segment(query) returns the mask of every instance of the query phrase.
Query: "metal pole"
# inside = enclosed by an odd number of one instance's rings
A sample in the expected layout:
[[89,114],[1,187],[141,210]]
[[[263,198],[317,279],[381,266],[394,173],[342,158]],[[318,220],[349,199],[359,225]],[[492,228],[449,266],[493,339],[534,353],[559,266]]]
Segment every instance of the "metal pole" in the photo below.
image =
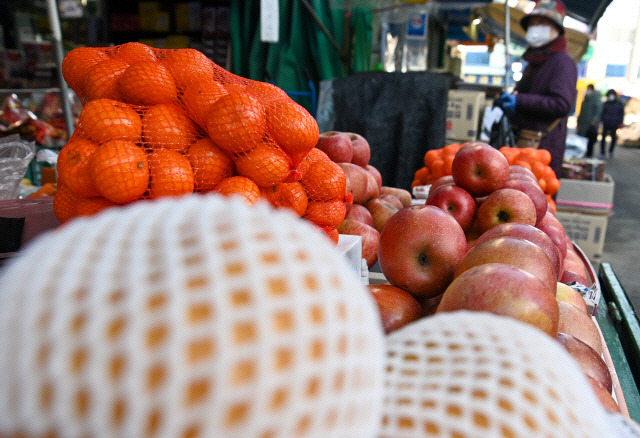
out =
[[503,91],[508,91],[510,74],[511,74],[510,53],[510,47],[511,39],[510,35],[511,31],[510,18],[510,9],[508,4],[508,0],[505,0],[505,37],[504,41],[505,47],[505,90]]
[[52,30],[53,44],[56,60],[56,65],[60,90],[61,98],[67,131],[70,138],[74,130],[75,125],[73,119],[71,107],[69,100],[69,89],[62,75],[62,61],[64,56],[62,42],[62,34],[56,0],[47,0],[47,5],[50,25]]

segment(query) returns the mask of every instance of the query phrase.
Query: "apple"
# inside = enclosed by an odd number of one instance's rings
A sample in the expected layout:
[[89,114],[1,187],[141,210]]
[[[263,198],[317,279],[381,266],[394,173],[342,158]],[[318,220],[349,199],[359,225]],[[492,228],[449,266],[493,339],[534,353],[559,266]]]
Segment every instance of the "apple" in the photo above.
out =
[[580,366],[585,375],[592,377],[605,387],[610,393],[612,389],[612,376],[606,364],[600,355],[594,349],[578,339],[570,335],[563,333],[558,333],[558,340]]
[[382,186],[380,189],[380,195],[387,194],[391,194],[397,197],[402,203],[404,207],[410,207],[412,204],[412,197],[411,193],[407,190],[399,188],[386,186]]
[[472,223],[470,227],[465,233],[468,244],[468,248],[473,247],[476,243],[479,237],[483,234],[481,230],[477,218],[477,214],[476,217]]
[[366,170],[370,172],[374,177],[376,181],[378,185],[379,190],[382,186],[382,176],[378,169],[370,164],[366,165]]
[[510,264],[530,273],[540,280],[549,295],[556,297],[557,278],[550,260],[544,251],[537,245],[527,240],[513,237],[499,237],[487,241],[475,244],[458,263],[454,277],[459,277],[463,272],[481,264],[496,263]]
[[546,224],[542,223],[535,226],[549,236],[556,246],[559,252],[561,262],[563,267],[564,264],[564,259],[565,259],[567,250],[565,240],[565,233],[563,228],[561,229],[551,224]]
[[509,173],[510,177],[514,177],[519,175],[526,177],[537,184],[538,182],[537,178],[533,172],[529,169],[523,166],[513,164],[509,166]]
[[500,263],[488,263],[473,267],[459,275],[446,289],[438,307],[436,313],[461,310],[484,311],[499,315],[512,317],[536,327],[555,338],[558,332],[558,304],[555,298],[545,290],[545,286],[533,275],[524,270],[510,264]]
[[448,185],[455,184],[455,182],[452,175],[446,175],[442,176],[437,179],[430,185],[428,195],[429,195],[439,187],[444,185]]
[[560,278],[560,282],[567,284],[574,282],[578,283],[585,286],[589,286],[589,283],[587,279],[581,275],[573,271],[564,270]]
[[385,193],[387,194],[381,194],[378,198],[390,204],[399,210],[403,208],[404,208],[404,206],[398,197],[389,193]]
[[443,294],[441,294],[434,297],[416,297],[421,306],[422,310],[422,316],[424,317],[433,315],[436,311],[439,304],[442,298]]
[[488,195],[486,199],[481,203],[477,211],[477,215],[480,228],[483,232],[493,227],[503,223],[515,222],[528,224],[532,226],[536,224],[536,208],[530,197],[523,192],[512,188],[506,188],[497,190]]
[[466,190],[454,184],[439,186],[435,191],[431,192],[426,201],[426,204],[435,206],[452,215],[460,225],[464,232],[469,230],[475,218],[476,210],[476,201]]
[[501,188],[507,180],[509,175],[509,164],[506,157],[498,150],[488,144],[481,142],[474,142],[466,145],[459,149],[454,158],[452,164],[452,175],[456,184],[470,192],[475,197],[485,196]]
[[567,253],[564,260],[564,269],[570,271],[576,272],[586,278],[588,277],[587,268],[581,257],[580,257],[574,248],[572,243],[571,246],[567,248]]
[[353,203],[364,205],[368,200],[379,196],[379,190],[377,184],[373,175],[364,168],[351,163],[337,163],[343,170],[348,181],[348,184],[351,188],[351,193],[353,197]]
[[559,316],[559,320],[558,331],[575,337],[588,345],[596,351],[598,355],[602,355],[603,349],[599,330],[590,316],[575,306],[571,304],[560,301],[558,302]]
[[505,183],[504,188],[509,188],[519,190],[528,195],[533,202],[536,210],[536,224],[542,220],[547,211],[548,200],[544,192],[540,187],[538,183],[525,180],[513,179],[508,179]]
[[365,206],[358,204],[351,204],[344,219],[353,219],[364,223],[373,227],[374,225],[373,217],[369,211]]
[[512,237],[525,239],[539,246],[549,258],[556,274],[556,278],[560,278],[562,264],[561,263],[559,252],[556,246],[549,236],[537,228],[528,224],[514,222],[501,224],[491,228],[479,236],[474,243],[478,244],[498,237]]
[[568,303],[577,307],[583,311],[588,314],[588,308],[584,298],[579,292],[570,286],[562,282],[558,282],[556,288],[556,300]]
[[389,219],[380,237],[378,253],[381,271],[392,285],[399,287],[416,296],[434,297],[442,293],[451,281],[455,272],[455,267],[467,251],[466,236],[457,221],[449,214],[434,206],[412,206],[400,210]]
[[389,203],[377,197],[378,198],[373,198],[368,201],[364,206],[368,209],[372,216],[375,228],[381,233],[385,227],[392,216],[398,212],[399,210]]
[[366,261],[369,268],[373,266],[378,261],[378,246],[380,237],[380,233],[372,226],[366,224],[352,219],[345,219],[338,228],[339,233],[350,235],[358,235],[362,237],[362,256]]
[[353,148],[353,154],[352,158],[350,162],[364,168],[369,164],[370,158],[370,146],[368,142],[362,135],[356,133],[350,132],[345,133],[348,135],[351,141]]
[[326,153],[329,158],[336,163],[351,162],[353,155],[353,145],[349,136],[345,133],[337,131],[329,131],[320,134],[317,143],[315,147]]
[[418,319],[422,316],[422,308],[419,302],[412,295],[400,288],[387,284],[369,284],[367,288],[374,298],[378,306],[384,330],[387,334],[404,326]]
[[587,375],[587,379],[604,409],[614,413],[621,414],[619,406],[611,394],[602,384],[592,377]]

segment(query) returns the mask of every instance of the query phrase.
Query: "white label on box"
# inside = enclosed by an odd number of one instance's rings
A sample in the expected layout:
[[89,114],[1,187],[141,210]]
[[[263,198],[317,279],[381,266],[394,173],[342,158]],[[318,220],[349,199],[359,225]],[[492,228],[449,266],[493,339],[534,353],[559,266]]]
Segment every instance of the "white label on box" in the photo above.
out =
[[261,37],[261,42],[276,43],[279,41],[279,9],[278,0],[261,0],[260,5],[260,15]]

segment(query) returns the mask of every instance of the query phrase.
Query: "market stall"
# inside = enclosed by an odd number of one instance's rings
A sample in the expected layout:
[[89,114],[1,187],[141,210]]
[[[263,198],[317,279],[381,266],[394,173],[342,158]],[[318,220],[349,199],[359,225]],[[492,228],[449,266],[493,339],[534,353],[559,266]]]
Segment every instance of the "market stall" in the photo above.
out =
[[[582,188],[578,177],[566,182],[551,170],[551,154],[543,149],[492,146],[477,140],[476,126],[467,126],[465,139],[449,140],[458,90],[482,98],[459,106],[458,119],[484,106],[484,91],[470,90],[450,71],[366,71],[322,79],[317,116],[281,81],[297,79],[296,49],[327,34],[328,27],[307,40],[281,41],[286,55],[279,66],[275,48],[264,60],[278,75],[260,80],[229,71],[195,48],[163,49],[134,41],[113,46],[76,48],[65,55],[59,73],[82,103],[77,125],[57,156],[54,193],[34,192],[22,197],[15,188],[0,203],[1,238],[0,303],[0,436],[168,436],[201,437],[574,436],[595,438],[640,430],[640,398],[635,370],[640,364],[639,323],[601,250],[569,225],[568,213],[606,217],[612,207],[613,183],[597,167],[591,168],[597,190]],[[292,39],[308,30],[295,20],[287,24]],[[4,172],[0,182],[22,183],[17,172]],[[27,158],[0,155],[2,165]],[[306,3],[292,15],[299,20],[310,7]],[[305,81],[319,79],[307,71]]]

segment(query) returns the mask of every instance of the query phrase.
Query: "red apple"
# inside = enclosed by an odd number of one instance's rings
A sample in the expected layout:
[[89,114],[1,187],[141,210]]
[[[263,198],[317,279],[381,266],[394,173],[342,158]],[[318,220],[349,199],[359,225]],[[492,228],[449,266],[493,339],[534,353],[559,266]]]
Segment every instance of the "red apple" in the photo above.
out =
[[390,204],[399,210],[403,208],[404,208],[404,206],[398,197],[389,193],[385,193],[387,194],[380,194],[379,199],[384,201]]
[[455,184],[455,182],[452,175],[446,175],[442,176],[437,179],[430,185],[428,195],[429,195],[439,187],[444,185],[448,185]]
[[537,182],[533,182],[525,180],[513,179],[508,179],[505,183],[504,188],[510,188],[519,190],[528,195],[533,202],[536,210],[536,223],[538,223],[542,220],[546,213],[548,203],[546,195]]
[[422,316],[422,308],[419,302],[411,294],[397,287],[387,284],[367,285],[369,291],[375,299],[379,309],[385,333],[389,333],[402,327],[418,319]]
[[483,232],[495,226],[505,223],[515,222],[528,224],[532,226],[536,224],[536,209],[534,204],[530,197],[521,191],[509,188],[497,190],[491,193],[480,205],[477,212],[478,221],[481,229]]
[[583,342],[573,336],[562,333],[558,333],[558,340],[579,365],[585,375],[592,377],[605,387],[610,393],[612,390],[612,376],[606,364],[600,355],[592,348]]
[[477,219],[477,214],[471,226],[465,233],[469,248],[473,247],[476,243],[478,238],[483,234],[481,230]]
[[509,264],[497,263],[488,263],[473,267],[460,275],[448,286],[437,309],[437,313],[441,312],[462,310],[479,311],[486,311],[499,315],[512,317],[536,327],[555,338],[558,332],[558,304],[554,296],[547,292],[544,285],[533,275],[524,270]]
[[476,210],[476,203],[474,198],[464,189],[454,184],[442,186],[431,192],[427,199],[426,204],[438,207],[450,214],[456,219],[465,233],[469,230],[475,218]]
[[561,260],[564,261],[567,252],[566,239],[566,233],[563,226],[553,213],[548,211],[540,223],[536,224],[536,227],[546,233],[555,243],[560,253]]
[[351,162],[353,155],[353,146],[350,138],[346,133],[335,131],[329,131],[320,134],[317,143],[315,147],[326,153],[329,158],[336,163]]
[[382,186],[382,178],[381,174],[378,169],[370,164],[366,165],[366,170],[370,172],[374,177],[377,181],[379,190]]
[[577,273],[581,275],[585,278],[588,278],[587,268],[584,262],[573,246],[573,243],[572,245],[567,247],[567,253],[564,260],[564,269],[568,271],[572,271]]
[[337,163],[343,170],[350,186],[354,204],[359,204],[364,205],[368,200],[379,196],[379,190],[377,184],[373,175],[364,168],[351,163]]
[[374,225],[373,217],[369,211],[365,206],[358,204],[351,204],[351,205],[347,212],[345,219],[353,219],[364,223],[373,227]]
[[564,270],[559,281],[565,284],[568,284],[574,282],[578,283],[585,286],[590,286],[587,278],[573,271]]
[[382,186],[380,189],[380,195],[387,194],[391,194],[397,197],[402,203],[404,207],[410,207],[412,204],[412,197],[411,193],[407,190],[399,188],[386,186]]
[[414,295],[432,297],[441,294],[452,280],[456,266],[467,251],[466,237],[458,222],[450,215],[435,206],[412,206],[398,211],[387,223],[380,237],[379,250],[379,262],[381,270],[391,284],[401,288]]
[[476,243],[464,256],[457,266],[454,278],[458,277],[464,272],[478,265],[489,263],[501,263],[513,265],[530,273],[540,280],[549,294],[555,297],[556,292],[557,278],[550,260],[544,251],[537,245],[527,240],[513,237],[500,237],[480,243]]
[[368,201],[364,206],[368,209],[372,216],[375,228],[381,233],[385,227],[392,216],[398,212],[397,208],[378,197],[379,198],[373,198]]
[[619,406],[611,394],[602,384],[592,377],[587,375],[587,379],[604,409],[617,414],[621,414]]
[[532,242],[540,247],[546,254],[552,263],[557,280],[559,279],[562,272],[561,269],[562,266],[559,252],[556,246],[549,236],[537,228],[528,224],[513,222],[501,224],[491,228],[479,236],[476,241],[476,244],[481,243],[499,237],[510,237],[521,238]]
[[509,168],[509,173],[512,177],[517,175],[521,175],[526,177],[533,181],[533,182],[538,183],[538,181],[534,173],[529,169],[523,166],[517,165],[510,165]]
[[369,164],[370,158],[370,146],[367,140],[361,135],[356,133],[349,132],[345,134],[349,135],[353,148],[353,154],[352,158],[351,163],[355,164],[364,168]]
[[577,307],[584,312],[588,314],[588,308],[584,298],[578,291],[564,283],[558,282],[556,288],[556,299],[559,301],[568,303]]
[[559,301],[558,303],[559,315],[559,320],[558,331],[575,337],[588,345],[596,351],[598,355],[602,355],[603,349],[599,330],[590,316],[575,306],[571,304]]
[[339,233],[350,235],[358,235],[362,237],[362,256],[367,262],[369,268],[373,266],[378,259],[378,249],[380,234],[375,228],[364,223],[351,219],[345,219],[338,228]]
[[505,156],[499,151],[488,144],[481,142],[474,142],[466,145],[459,149],[454,158],[452,165],[452,175],[456,184],[470,192],[475,197],[485,196],[501,188],[508,178],[509,172],[509,164]]

